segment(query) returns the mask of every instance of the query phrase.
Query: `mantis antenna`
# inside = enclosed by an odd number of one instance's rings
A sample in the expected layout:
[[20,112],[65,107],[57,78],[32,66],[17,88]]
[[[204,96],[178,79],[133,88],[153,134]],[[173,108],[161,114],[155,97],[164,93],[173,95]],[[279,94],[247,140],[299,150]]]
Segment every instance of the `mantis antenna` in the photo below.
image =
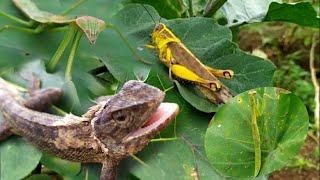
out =
[[[157,24],[155,20],[151,14],[148,10],[144,5],[145,4],[141,4],[146,11],[148,13],[155,25]],[[160,19],[161,19],[161,18],[160,17]]]

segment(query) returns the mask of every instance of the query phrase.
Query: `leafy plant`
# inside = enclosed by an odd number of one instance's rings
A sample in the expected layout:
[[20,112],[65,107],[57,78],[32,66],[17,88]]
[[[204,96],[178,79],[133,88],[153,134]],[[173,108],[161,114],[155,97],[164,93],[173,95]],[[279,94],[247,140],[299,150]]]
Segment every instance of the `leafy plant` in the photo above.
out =
[[[247,171],[240,167],[235,171],[228,169],[237,160],[241,163],[254,159],[255,155],[252,151],[252,147],[245,149],[246,157],[227,161],[230,155],[242,152],[240,148],[230,148],[230,144],[225,144],[220,141],[229,137],[229,132],[237,129],[240,134],[232,135],[243,137],[245,141],[252,141],[250,125],[234,127],[250,119],[251,108],[245,100],[243,105],[237,104],[239,97],[246,96],[248,90],[271,85],[275,66],[269,61],[246,53],[240,50],[236,43],[232,42],[232,34],[230,29],[215,22],[213,18],[195,17],[189,16],[202,16],[208,6],[208,2],[200,0],[196,1],[140,1],[131,0],[120,4],[110,0],[86,1],[67,15],[72,16],[88,15],[97,17],[114,24],[121,31],[132,46],[136,48],[140,56],[152,63],[150,66],[137,60],[121,39],[115,33],[108,30],[101,32],[95,45],[90,46],[85,40],[81,40],[72,75],[73,83],[66,81],[64,75],[67,57],[63,56],[56,73],[47,73],[45,65],[51,57],[63,36],[61,32],[46,31],[38,35],[31,35],[12,30],[0,32],[0,75],[22,86],[27,87],[26,79],[33,74],[41,78],[43,88],[55,86],[61,88],[66,92],[59,107],[65,111],[80,115],[92,104],[92,100],[99,96],[115,93],[116,85],[120,86],[129,79],[139,79],[166,91],[166,101],[178,103],[181,111],[175,122],[159,135],[159,139],[155,140],[133,159],[128,159],[122,162],[119,175],[120,179],[136,178],[143,179],[187,179],[199,177],[205,179],[233,179],[229,176],[254,178],[258,174],[257,179],[265,179],[267,174],[282,167],[284,163],[272,163],[273,158],[287,159],[290,157],[282,152],[290,152],[290,156],[295,153],[306,135],[305,130],[292,135],[291,130],[299,125],[304,129],[307,118],[303,104],[292,94],[280,94],[276,88],[267,88],[266,92],[271,92],[271,98],[266,100],[263,88],[257,90],[259,94],[258,101],[269,101],[277,106],[266,106],[272,113],[262,116],[258,124],[258,129],[263,127],[260,123],[279,123],[284,126],[279,127],[282,133],[270,137],[274,131],[270,132],[264,129],[260,129],[262,153],[262,170],[252,174],[252,166]],[[221,106],[210,103],[194,91],[190,85],[171,80],[168,76],[168,70],[159,61],[155,53],[145,49],[139,48],[151,42],[149,35],[155,26],[152,18],[166,24],[199,59],[206,65],[218,68],[235,70],[234,80],[222,81],[235,94],[243,93]],[[49,178],[51,174],[69,179],[98,179],[100,165],[86,165],[80,170],[80,164],[67,162],[45,154],[35,150],[20,138],[12,138],[0,144],[0,179],[22,178],[26,176],[30,179]],[[33,0],[40,8],[53,13],[61,13],[67,7],[76,2],[75,0],[61,1],[57,0],[47,1]],[[10,0],[0,1],[0,11],[5,11],[21,18],[25,18],[13,5]],[[13,168],[20,164],[14,158],[26,158],[25,163],[30,164],[29,168],[22,168],[17,171]],[[291,137],[295,137],[294,146],[281,147],[281,143]],[[33,152],[38,156],[28,153],[15,154],[13,158],[10,153],[20,151],[21,145],[28,152]],[[238,118],[236,112],[238,107],[246,113],[247,118]],[[226,151],[225,156],[221,156],[224,164],[217,163],[215,155]],[[0,26],[12,23],[5,18],[0,17]],[[229,126],[224,132],[219,132],[218,123]],[[40,163],[46,167],[38,171],[31,171]],[[149,4],[153,6],[146,6],[149,12],[136,2]],[[263,114],[268,110],[259,106],[258,110]],[[268,141],[272,142],[273,147],[266,146],[266,136]],[[272,151],[278,152],[277,156],[272,157]],[[105,66],[104,71],[98,72],[99,68]],[[12,147],[15,151],[8,151],[8,147]],[[295,112],[302,112],[298,116]]]

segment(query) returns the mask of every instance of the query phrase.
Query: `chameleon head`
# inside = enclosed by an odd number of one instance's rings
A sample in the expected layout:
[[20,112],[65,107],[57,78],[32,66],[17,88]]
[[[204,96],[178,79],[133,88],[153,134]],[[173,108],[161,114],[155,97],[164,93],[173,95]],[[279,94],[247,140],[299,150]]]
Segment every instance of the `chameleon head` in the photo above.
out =
[[123,87],[120,92],[108,100],[106,104],[100,112],[93,124],[94,132],[96,137],[108,150],[110,154],[122,155],[126,155],[135,153],[142,149],[156,134],[168,125],[178,112],[178,105],[173,103],[162,103],[165,94],[160,90],[156,88],[139,81],[128,81]]

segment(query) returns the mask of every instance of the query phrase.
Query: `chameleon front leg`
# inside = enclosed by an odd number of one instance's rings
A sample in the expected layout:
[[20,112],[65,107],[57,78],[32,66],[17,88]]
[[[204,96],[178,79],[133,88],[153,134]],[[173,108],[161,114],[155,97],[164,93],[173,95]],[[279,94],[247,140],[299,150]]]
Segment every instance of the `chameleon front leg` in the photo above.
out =
[[30,86],[28,89],[29,89],[29,95],[30,95],[24,103],[24,106],[30,109],[42,112],[46,111],[53,105],[58,103],[62,97],[63,95],[63,91],[59,88],[52,88],[40,89],[41,85],[41,81],[40,80],[36,75],[33,74],[25,78],[29,82]]
[[115,180],[117,175],[116,171],[116,167],[118,163],[117,161],[110,160],[106,160],[108,161],[103,162],[103,165],[101,171],[100,180]]
[[30,97],[25,103],[25,107],[38,111],[43,112],[47,110],[53,105],[58,103],[62,97],[63,93],[61,89],[57,88],[50,88],[46,89],[39,90],[32,92],[32,93]]

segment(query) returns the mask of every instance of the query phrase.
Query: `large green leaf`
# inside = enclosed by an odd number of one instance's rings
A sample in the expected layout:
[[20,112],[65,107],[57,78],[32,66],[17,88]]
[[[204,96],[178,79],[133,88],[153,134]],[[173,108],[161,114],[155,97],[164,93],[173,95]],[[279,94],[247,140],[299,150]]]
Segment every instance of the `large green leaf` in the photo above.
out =
[[314,27],[315,28],[319,28],[320,26],[320,19],[315,10],[309,2],[300,2],[295,4],[279,3],[274,2],[270,4],[268,12],[264,20],[267,21],[282,21],[294,23],[304,26]]
[[[223,105],[215,115],[206,133],[205,140],[205,145],[206,153],[212,165],[225,175],[239,177],[253,177],[256,171],[260,175],[268,174],[286,165],[302,146],[307,134],[308,128],[308,114],[306,108],[301,100],[292,93],[276,88],[259,88],[242,93]],[[253,117],[256,117],[258,133],[252,130],[256,126],[252,122]],[[252,108],[256,108],[256,116],[252,115]],[[254,99],[256,106],[250,100],[250,96]],[[255,92],[256,94],[249,94],[249,92]],[[254,141],[257,137],[260,140]],[[257,155],[261,155],[260,159]]]
[[[213,19],[205,18],[190,18],[188,19],[162,20],[182,41],[203,63],[216,68],[231,69],[235,71],[235,77],[231,80],[222,80],[229,89],[236,94],[252,88],[266,86],[271,84],[272,79],[275,68],[271,62],[245,53],[239,50],[236,44],[231,42],[231,31],[227,28],[214,23]],[[154,27],[154,23],[151,17],[141,5],[128,5],[112,18],[120,27],[126,27],[126,36],[135,38],[140,45],[148,44],[151,41],[149,35],[152,31]],[[211,103],[211,107],[207,107],[208,101],[202,96],[197,95],[188,88],[183,88],[179,87],[182,95],[187,101],[199,110],[206,112],[213,112],[217,110],[217,105]],[[161,65],[156,54],[147,56],[153,64],[152,69],[158,73],[159,77],[163,78],[168,76],[168,70]],[[114,72],[110,69],[117,68],[122,68],[121,64],[113,64],[105,63],[115,77],[120,76],[126,76],[133,69],[118,71]],[[156,11],[148,5],[149,13],[155,18],[159,17]],[[116,55],[118,52],[113,50],[112,54]],[[144,50],[146,53],[150,50]]]
[[[186,10],[186,8],[182,0],[166,0],[162,1],[148,0],[127,0],[124,2],[129,3],[127,2],[134,3],[148,4],[152,6],[158,11],[162,18],[163,17],[169,19],[180,18]],[[160,19],[155,19],[155,21],[158,21]]]
[[228,22],[228,26],[233,26],[238,25],[243,23],[247,23],[258,22],[262,21],[266,14],[267,14],[267,10],[270,4],[271,3],[275,1],[282,1],[280,0],[254,0],[238,1],[232,0],[234,1],[228,1],[222,6],[222,10],[227,19]]
[[40,162],[46,167],[58,173],[63,176],[72,176],[76,175],[80,172],[81,168],[81,164],[80,163],[72,162],[55,157],[51,155],[45,154],[42,157]]
[[40,160],[42,153],[39,151],[34,147],[25,142],[22,138],[13,137],[5,141],[0,144],[0,178],[1,180],[5,180],[20,179],[26,176],[36,167]]

